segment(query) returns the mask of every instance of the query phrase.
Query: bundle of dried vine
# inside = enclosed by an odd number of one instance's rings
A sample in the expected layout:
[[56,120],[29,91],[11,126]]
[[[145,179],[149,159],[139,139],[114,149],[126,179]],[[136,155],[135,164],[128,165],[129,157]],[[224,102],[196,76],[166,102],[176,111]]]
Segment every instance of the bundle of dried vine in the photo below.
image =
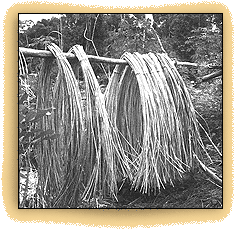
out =
[[108,86],[105,97],[106,101],[106,107],[114,126],[120,131],[120,135],[125,153],[131,161],[130,167],[133,179],[130,179],[134,189],[139,189],[143,193],[155,192],[162,187],[164,188],[166,183],[174,184],[173,181],[182,178],[184,173],[191,170],[194,165],[194,154],[201,158],[200,150],[204,149],[197,126],[197,122],[193,106],[189,95],[182,79],[166,54],[159,54],[155,55],[151,53],[145,55],[125,53],[121,58],[128,62],[130,66],[117,65],[114,71]]
[[81,157],[79,162],[81,162],[80,167],[77,171],[82,172],[79,176],[79,180],[84,184],[85,189],[81,197],[86,200],[97,197],[101,198],[107,196],[116,198],[117,190],[117,177],[131,177],[130,171],[128,167],[128,159],[124,153],[123,155],[123,150],[117,132],[111,124],[105,107],[104,97],[101,91],[96,77],[82,46],[75,45],[70,51],[74,53],[80,62],[84,77],[86,96],[86,103],[84,112],[85,120],[85,131],[82,136]]
[[39,77],[39,87],[38,102],[37,104],[38,110],[43,110],[50,109],[52,115],[45,116],[38,126],[39,129],[46,130],[59,134],[59,138],[54,139],[43,140],[37,150],[39,166],[39,186],[40,194],[45,201],[46,206],[50,208],[61,193],[65,186],[72,168],[73,168],[79,153],[81,138],[81,134],[84,126],[83,121],[81,104],[80,93],[78,85],[71,67],[68,61],[64,56],[61,50],[55,44],[49,44],[48,49],[55,55],[58,68],[59,69],[55,84],[53,86],[51,79],[51,71],[53,64],[53,59],[45,59],[42,66]]

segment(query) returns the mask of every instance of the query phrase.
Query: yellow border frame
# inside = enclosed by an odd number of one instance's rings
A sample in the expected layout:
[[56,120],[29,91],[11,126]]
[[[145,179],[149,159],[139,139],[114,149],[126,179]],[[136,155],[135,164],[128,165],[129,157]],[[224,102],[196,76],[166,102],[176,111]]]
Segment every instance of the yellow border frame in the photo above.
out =
[[[4,117],[5,121],[4,126],[4,147],[2,181],[3,189],[2,193],[5,210],[8,216],[11,219],[17,222],[60,223],[82,226],[111,227],[129,227],[131,228],[140,226],[147,227],[192,223],[219,222],[223,221],[230,213],[232,206],[233,177],[232,172],[232,111],[232,49],[234,49],[232,41],[232,36],[234,32],[231,20],[231,14],[227,7],[220,3],[198,3],[161,6],[157,7],[119,8],[95,6],[84,7],[79,5],[63,3],[49,3],[31,2],[27,3],[15,4],[8,9],[4,22],[4,79],[5,83],[4,100]],[[224,103],[223,116],[224,121],[223,125],[224,131],[223,138],[224,152],[224,165],[223,210],[146,210],[71,210],[67,209],[47,210],[24,210],[18,209],[18,160],[17,162],[18,155],[17,151],[18,147],[18,115],[17,104],[18,100],[17,96],[18,88],[17,76],[18,70],[18,42],[17,44],[18,36],[17,32],[18,28],[18,13],[67,13],[105,13],[109,12],[128,13],[140,12],[149,13],[223,13],[224,17],[224,62],[223,85],[224,89],[223,99]]]

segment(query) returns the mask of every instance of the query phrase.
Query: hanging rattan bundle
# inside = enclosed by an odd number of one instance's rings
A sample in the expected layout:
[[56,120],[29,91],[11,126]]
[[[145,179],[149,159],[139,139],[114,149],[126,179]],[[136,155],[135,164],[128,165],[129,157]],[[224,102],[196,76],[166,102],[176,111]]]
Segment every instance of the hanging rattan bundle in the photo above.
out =
[[41,142],[37,149],[37,155],[39,166],[39,188],[42,199],[48,207],[52,206],[55,198],[59,195],[64,187],[79,153],[81,137],[81,133],[83,129],[83,121],[81,104],[80,93],[77,82],[71,67],[67,59],[63,55],[62,51],[55,44],[49,44],[48,48],[56,58],[58,69],[58,74],[56,78],[56,82],[52,85],[51,74],[53,63],[53,59],[49,58],[44,60],[39,76],[39,91],[38,96],[37,109],[43,111],[47,110],[51,112],[52,115],[44,116],[42,120],[38,122],[38,128],[42,130],[48,130],[48,132],[53,132],[59,135],[59,138],[45,140]]
[[127,159],[124,153],[116,131],[111,124],[105,107],[104,98],[103,94],[102,94],[96,77],[82,46],[75,45],[71,50],[76,56],[80,62],[84,77],[86,96],[86,103],[84,113],[86,119],[85,124],[85,132],[83,133],[83,137],[81,151],[81,162],[83,174],[81,180],[85,186],[85,190],[82,196],[83,199],[88,200],[92,197],[99,197],[110,196],[116,198],[117,190],[117,177],[131,177],[130,171],[128,167]]
[[164,188],[167,183],[174,185],[174,181],[182,178],[184,173],[191,170],[194,165],[194,154],[201,158],[200,151],[203,147],[198,130],[196,116],[188,93],[183,81],[175,68],[171,63],[169,58],[164,54],[159,54],[155,55],[151,53],[145,55],[125,53],[121,58],[128,62],[130,66],[117,65],[112,76],[106,92],[106,107],[114,126],[120,131],[120,135],[125,153],[131,161],[130,167],[133,178],[131,181],[133,189],[140,189],[141,193],[155,192],[162,187]]

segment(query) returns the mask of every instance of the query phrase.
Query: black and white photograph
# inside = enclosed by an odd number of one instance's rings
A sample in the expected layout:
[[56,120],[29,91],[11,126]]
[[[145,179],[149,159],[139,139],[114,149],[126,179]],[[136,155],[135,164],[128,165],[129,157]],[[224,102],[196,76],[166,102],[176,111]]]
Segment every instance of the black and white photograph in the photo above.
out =
[[59,14],[19,13],[18,18],[18,97],[18,209],[223,209],[223,13],[91,13],[69,13]]

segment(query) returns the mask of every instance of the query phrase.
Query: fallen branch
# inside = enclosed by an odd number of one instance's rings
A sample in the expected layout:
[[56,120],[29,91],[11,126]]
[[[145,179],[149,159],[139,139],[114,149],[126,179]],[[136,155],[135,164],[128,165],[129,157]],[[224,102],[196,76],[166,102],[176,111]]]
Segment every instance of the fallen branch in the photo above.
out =
[[208,81],[216,77],[222,76],[222,70],[219,70],[219,71],[209,74],[201,78],[200,82],[198,83]]
[[175,60],[174,63],[175,66],[180,65],[188,66],[197,67],[202,66],[198,64],[197,63],[185,62],[179,62]]

